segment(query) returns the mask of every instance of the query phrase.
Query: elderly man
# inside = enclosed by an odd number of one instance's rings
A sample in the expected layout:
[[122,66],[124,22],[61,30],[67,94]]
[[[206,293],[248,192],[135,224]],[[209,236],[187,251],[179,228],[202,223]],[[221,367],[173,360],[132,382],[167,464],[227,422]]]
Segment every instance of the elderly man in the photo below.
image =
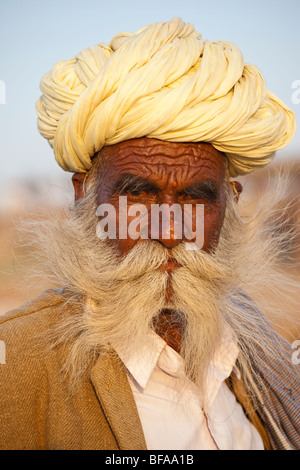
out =
[[[276,334],[264,315],[246,292],[252,282],[263,282],[269,277],[262,261],[276,255],[276,241],[261,227],[261,219],[270,216],[273,201],[264,201],[265,208],[246,221],[238,214],[237,203],[242,186],[231,178],[254,171],[270,162],[275,151],[287,145],[293,137],[295,127],[293,113],[267,89],[258,68],[244,63],[240,50],[231,43],[203,41],[192,26],[176,18],[169,22],[151,25],[133,34],[124,33],[115,36],[109,45],[100,44],[83,51],[71,60],[60,62],[41,81],[42,96],[37,104],[40,131],[53,147],[56,160],[62,168],[73,173],[76,204],[63,215],[34,227],[51,276],[60,288],[46,291],[38,298],[1,318],[0,337],[6,348],[5,364],[0,365],[0,448],[5,449],[189,449],[227,450],[299,449],[299,369],[292,363],[290,346]],[[169,226],[162,223],[165,208],[176,209],[169,212]],[[151,214],[154,207],[161,209],[156,220]]]

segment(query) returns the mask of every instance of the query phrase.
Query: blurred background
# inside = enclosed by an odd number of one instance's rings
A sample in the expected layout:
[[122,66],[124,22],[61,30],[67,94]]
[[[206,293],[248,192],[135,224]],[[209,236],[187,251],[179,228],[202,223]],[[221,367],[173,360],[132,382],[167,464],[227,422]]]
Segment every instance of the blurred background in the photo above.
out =
[[[28,251],[18,245],[16,235],[16,226],[20,217],[26,219],[37,209],[45,213],[52,207],[60,207],[73,200],[71,174],[64,173],[55,162],[50,146],[37,132],[35,104],[40,95],[39,82],[42,76],[51,69],[56,62],[71,58],[81,50],[100,42],[108,43],[115,34],[125,31],[133,32],[149,24],[179,16],[186,22],[192,22],[205,39],[230,41],[236,43],[243,53],[245,60],[258,66],[266,80],[267,87],[278,96],[295,112],[297,121],[300,122],[300,29],[298,24],[300,16],[300,0],[294,0],[180,0],[113,0],[109,2],[101,0],[0,0],[0,159],[1,163],[0,180],[0,314],[16,307],[40,293],[43,287],[37,280],[29,285],[23,282],[25,273],[30,273],[31,267],[27,257]],[[245,188],[244,201],[254,204],[258,198],[262,198],[278,167],[291,176],[293,181],[287,199],[296,197],[296,204],[288,211],[286,223],[278,227],[274,226],[274,230],[288,230],[291,225],[299,226],[300,158],[300,129],[288,148],[277,153],[276,159],[267,170],[261,170],[241,180]],[[300,292],[294,292],[290,298],[291,302],[287,301],[287,297],[278,295],[278,301],[282,308],[282,319],[276,322],[276,328],[289,339],[300,338],[299,319]],[[288,251],[284,269],[289,273],[299,277],[300,251],[293,247],[293,256]],[[265,289],[265,295],[275,295]]]

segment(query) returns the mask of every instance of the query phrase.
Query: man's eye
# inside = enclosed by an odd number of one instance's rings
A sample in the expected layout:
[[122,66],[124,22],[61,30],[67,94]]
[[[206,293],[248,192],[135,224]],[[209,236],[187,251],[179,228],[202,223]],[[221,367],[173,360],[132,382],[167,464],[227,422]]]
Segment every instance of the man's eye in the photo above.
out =
[[214,202],[217,201],[218,197],[218,196],[214,191],[206,190],[207,191],[196,192],[192,191],[183,193],[182,196],[185,198],[195,200],[205,200],[210,202]]
[[135,190],[129,190],[122,193],[129,196],[140,196],[142,194],[142,190],[137,189]]
[[203,194],[187,194],[182,196],[186,199],[193,200],[206,200],[210,201],[214,199],[213,198],[211,195]]
[[154,192],[151,188],[130,188],[126,189],[126,188],[121,191],[122,196],[123,195],[135,197],[142,196],[151,196],[155,194],[155,190]]
[[128,194],[132,196],[140,196],[142,193],[143,192],[139,189],[135,189],[134,191],[130,191]]

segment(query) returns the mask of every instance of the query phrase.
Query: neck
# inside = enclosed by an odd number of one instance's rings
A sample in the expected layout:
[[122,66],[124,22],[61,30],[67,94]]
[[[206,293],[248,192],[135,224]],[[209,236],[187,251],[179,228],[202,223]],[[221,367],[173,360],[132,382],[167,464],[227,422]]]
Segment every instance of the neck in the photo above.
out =
[[175,310],[167,309],[163,309],[159,314],[154,321],[154,328],[156,333],[164,339],[164,341],[178,353],[180,354],[181,347],[181,343],[182,335],[184,330],[184,326],[183,321],[180,315]]

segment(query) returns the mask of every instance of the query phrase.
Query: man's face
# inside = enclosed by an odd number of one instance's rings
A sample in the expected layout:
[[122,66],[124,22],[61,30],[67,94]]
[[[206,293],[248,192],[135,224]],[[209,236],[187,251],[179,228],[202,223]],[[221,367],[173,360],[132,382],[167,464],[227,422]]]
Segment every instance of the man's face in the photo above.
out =
[[[145,243],[144,239],[133,239],[129,237],[122,239],[118,238],[119,216],[119,196],[126,196],[128,208],[134,204],[143,204],[150,212],[152,204],[180,205],[183,211],[185,203],[194,206],[198,204],[204,205],[204,243],[202,249],[208,253],[217,244],[224,218],[226,205],[226,200],[224,188],[226,161],[224,156],[209,144],[203,143],[174,143],[145,138],[140,138],[105,147],[101,152],[101,157],[105,159],[104,177],[99,188],[97,199],[97,205],[108,203],[115,207],[117,220],[117,239],[111,241],[117,248],[120,255],[124,256],[138,243]],[[169,250],[171,259],[173,248],[182,241],[186,241],[184,230],[181,239],[175,233],[172,218],[170,229],[167,235],[161,228],[155,238],[151,237],[147,242],[158,242],[162,244]],[[194,231],[196,211],[193,211],[192,219]],[[149,218],[148,228],[151,233],[151,219]],[[127,217],[127,225],[131,222],[133,218]]]

